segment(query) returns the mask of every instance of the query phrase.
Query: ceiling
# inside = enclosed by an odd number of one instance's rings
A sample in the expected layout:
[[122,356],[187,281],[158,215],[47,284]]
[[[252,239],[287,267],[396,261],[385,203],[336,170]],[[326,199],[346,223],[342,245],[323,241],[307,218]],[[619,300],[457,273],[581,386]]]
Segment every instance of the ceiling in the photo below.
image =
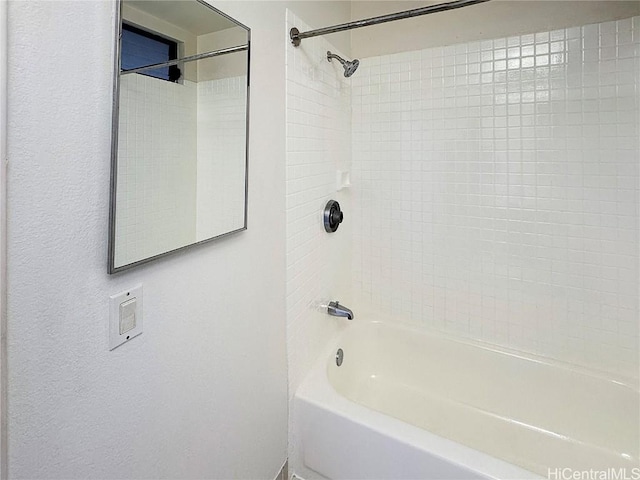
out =
[[125,0],[125,4],[147,14],[151,15],[197,36],[223,30],[239,26],[239,25],[220,14],[215,10],[195,0]]

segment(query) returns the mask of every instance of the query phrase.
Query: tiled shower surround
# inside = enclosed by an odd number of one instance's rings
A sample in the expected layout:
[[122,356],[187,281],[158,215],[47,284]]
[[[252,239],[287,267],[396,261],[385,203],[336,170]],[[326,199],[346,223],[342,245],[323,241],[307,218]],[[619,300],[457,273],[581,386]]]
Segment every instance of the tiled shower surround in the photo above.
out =
[[[348,274],[350,267],[350,225],[346,221],[336,234],[328,235],[322,227],[322,211],[327,201],[334,198],[350,213],[349,198],[344,192],[336,192],[336,170],[349,169],[351,133],[351,103],[349,82],[341,74],[342,68],[337,62],[329,63],[326,59],[326,51],[334,48],[324,39],[319,39],[297,48],[287,48],[287,160],[286,183],[287,247],[287,324],[290,395],[294,394],[296,388],[328,341],[345,322],[334,322],[319,305],[337,299],[349,306],[350,281]],[[287,19],[289,27],[310,28],[289,11]]]
[[[244,224],[245,181],[247,84],[247,75],[238,76],[198,82],[197,88],[198,94],[197,117],[197,171],[196,242],[241,228]],[[210,220],[215,211],[215,223]]]
[[[245,121],[247,77],[240,76],[195,82],[174,83],[139,74],[121,76],[118,189],[118,209],[116,229],[116,265],[123,265],[240,228],[244,225]],[[211,219],[213,211],[217,212],[214,224]]]
[[639,210],[639,61],[640,17],[620,21],[364,59],[352,80],[352,145],[354,210],[348,218],[353,224],[353,286],[361,319],[383,318],[501,345],[626,376],[638,376]]
[[[161,253],[192,242],[196,232],[196,198],[195,185],[197,174],[197,154],[196,122],[197,84],[186,80],[182,85],[139,74],[121,76],[120,95],[120,112],[117,201],[119,206],[116,227],[116,265],[122,265]],[[143,120],[151,117],[150,112],[154,114],[151,122]]]
[[[349,170],[351,155],[351,102],[349,81],[341,75],[342,68],[339,64],[326,62],[326,51],[335,49],[324,39],[318,38],[297,48],[287,46],[286,67],[287,90],[286,203],[287,293],[287,347],[290,399],[294,394],[298,386],[329,341],[340,329],[347,326],[348,320],[331,318],[320,305],[331,300],[339,300],[350,306],[350,259],[351,225],[346,221],[335,234],[327,234],[322,227],[322,212],[326,202],[332,198],[338,200],[347,212],[351,212],[350,199],[346,192],[336,192],[336,170]],[[303,469],[293,419],[289,422],[290,446],[289,457],[296,472],[306,478],[310,478]],[[288,10],[287,19],[288,27],[310,28]]]

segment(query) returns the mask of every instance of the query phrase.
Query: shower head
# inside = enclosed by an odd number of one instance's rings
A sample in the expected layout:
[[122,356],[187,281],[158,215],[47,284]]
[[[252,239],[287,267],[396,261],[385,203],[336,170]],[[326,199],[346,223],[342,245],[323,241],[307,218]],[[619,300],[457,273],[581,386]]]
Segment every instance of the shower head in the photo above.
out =
[[327,51],[327,60],[330,62],[332,58],[337,59],[342,65],[344,69],[344,77],[350,77],[356,71],[359,65],[359,60],[355,59],[352,61],[347,61],[337,55]]

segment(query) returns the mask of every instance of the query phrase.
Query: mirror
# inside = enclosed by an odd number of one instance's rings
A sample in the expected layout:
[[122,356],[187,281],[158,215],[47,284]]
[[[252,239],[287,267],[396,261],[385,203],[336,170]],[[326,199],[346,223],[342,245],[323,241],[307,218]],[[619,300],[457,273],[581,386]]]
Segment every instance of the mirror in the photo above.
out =
[[112,150],[109,261],[108,273],[114,273],[194,245],[246,230],[249,61],[250,29],[200,0],[124,0],[120,3],[116,40]]

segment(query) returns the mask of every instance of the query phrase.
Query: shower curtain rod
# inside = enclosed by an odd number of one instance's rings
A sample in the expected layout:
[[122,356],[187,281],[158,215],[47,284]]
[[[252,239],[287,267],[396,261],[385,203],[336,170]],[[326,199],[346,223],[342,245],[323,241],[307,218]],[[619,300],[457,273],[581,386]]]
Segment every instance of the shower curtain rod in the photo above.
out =
[[226,48],[214,51],[208,52],[171,60],[164,62],[126,70],[121,70],[119,74],[123,75],[133,73],[165,67],[207,58],[209,58],[242,51],[248,50],[248,44]]
[[300,32],[296,27],[291,28],[289,34],[292,44],[296,47],[300,45],[302,39],[354,29],[418,16],[450,10],[464,7],[489,1],[490,0],[456,0],[456,1],[438,4],[370,18],[304,32]]

